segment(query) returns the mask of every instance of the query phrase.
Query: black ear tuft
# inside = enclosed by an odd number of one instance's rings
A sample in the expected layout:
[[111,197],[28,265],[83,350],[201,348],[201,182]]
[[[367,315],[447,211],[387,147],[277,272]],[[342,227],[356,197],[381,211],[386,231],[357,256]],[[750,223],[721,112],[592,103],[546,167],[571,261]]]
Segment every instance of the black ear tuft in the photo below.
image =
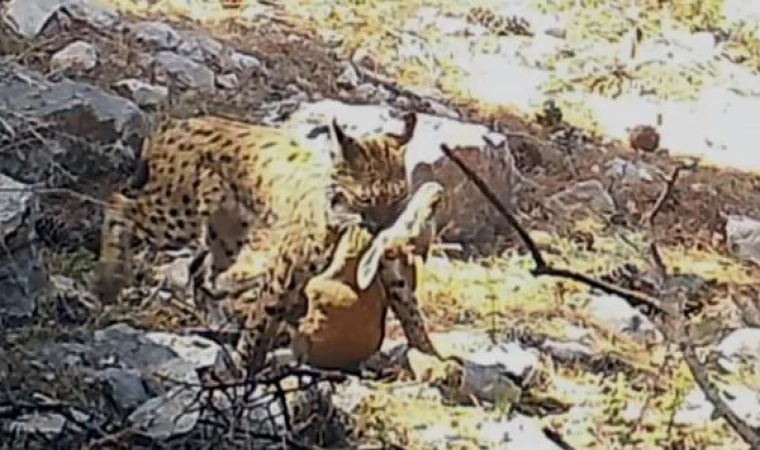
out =
[[337,118],[333,118],[331,125],[333,131],[337,142],[341,145],[345,145],[349,139],[349,138],[343,130],[343,128],[338,124]]

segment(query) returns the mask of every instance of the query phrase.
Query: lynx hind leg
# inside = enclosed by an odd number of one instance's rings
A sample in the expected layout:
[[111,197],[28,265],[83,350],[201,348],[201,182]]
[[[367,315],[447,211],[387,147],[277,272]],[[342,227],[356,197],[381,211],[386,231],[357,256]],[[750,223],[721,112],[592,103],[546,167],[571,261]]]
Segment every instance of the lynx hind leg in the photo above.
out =
[[357,287],[363,291],[369,287],[377,275],[381,262],[387,251],[411,245],[425,241],[431,228],[434,213],[443,193],[443,186],[436,182],[425,182],[414,193],[405,207],[393,224],[379,233],[361,257],[357,270]]
[[389,306],[401,324],[405,336],[410,347],[415,348],[424,353],[443,359],[432,342],[425,326],[425,320],[418,303],[415,291],[416,278],[415,265],[407,263],[405,259],[383,260],[379,274],[385,286],[389,300]]
[[104,303],[114,303],[121,289],[130,281],[133,274],[133,265],[131,249],[131,242],[134,231],[131,215],[135,212],[135,201],[118,192],[110,196],[101,229],[101,240],[99,260],[96,271],[93,290],[97,297]]

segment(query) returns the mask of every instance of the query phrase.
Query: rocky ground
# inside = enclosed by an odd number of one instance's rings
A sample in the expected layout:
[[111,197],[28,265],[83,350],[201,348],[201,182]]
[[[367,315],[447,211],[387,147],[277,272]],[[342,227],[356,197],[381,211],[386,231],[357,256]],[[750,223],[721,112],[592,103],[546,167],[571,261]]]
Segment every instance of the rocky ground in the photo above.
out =
[[[753,109],[760,94],[759,12],[738,1],[675,1],[667,10],[642,1],[636,11],[625,2],[515,1],[473,5],[433,0],[246,3],[114,2],[107,4],[45,0],[0,3],[0,212],[4,251],[0,274],[0,425],[0,448],[94,448],[177,447],[212,441],[225,448],[261,448],[283,419],[275,395],[241,406],[241,393],[197,388],[203,370],[223,364],[224,347],[197,332],[199,324],[172,287],[182,283],[182,260],[156,268],[170,281],[162,289],[138,294],[134,303],[104,309],[86,290],[97,251],[104,198],[130,174],[142,140],[159,117],[212,113],[287,127],[315,151],[325,150],[325,140],[307,138],[309,131],[334,114],[355,133],[399,127],[391,109],[417,110],[421,121],[410,148],[410,175],[416,183],[432,177],[447,186],[441,240],[461,244],[464,252],[434,255],[421,270],[420,300],[437,345],[470,361],[474,399],[448,395],[440,374],[427,381],[382,383],[350,378],[329,394],[307,397],[294,412],[298,442],[317,442],[324,447],[399,448],[751,448],[747,432],[729,422],[694,380],[694,361],[739,422],[760,430],[760,297],[760,209]],[[505,220],[438,148],[448,144],[511,207],[548,262],[637,292],[602,293],[576,281],[531,273],[535,262]],[[661,139],[651,149],[643,135],[629,141],[628,132],[636,126],[655,126]],[[220,419],[235,416],[249,434],[214,434]],[[436,372],[435,365],[411,351],[406,356],[416,373]],[[508,372],[514,389],[489,391],[482,386]],[[386,348],[404,350],[396,324]],[[697,165],[672,177],[673,169],[690,163],[688,156],[704,157]]]

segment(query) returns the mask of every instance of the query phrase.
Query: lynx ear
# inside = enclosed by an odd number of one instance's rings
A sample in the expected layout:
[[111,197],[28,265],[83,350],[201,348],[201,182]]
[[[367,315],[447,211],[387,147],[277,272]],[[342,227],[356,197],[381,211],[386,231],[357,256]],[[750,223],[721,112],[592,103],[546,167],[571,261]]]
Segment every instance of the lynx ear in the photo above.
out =
[[350,164],[363,157],[361,150],[356,140],[345,133],[344,129],[338,123],[337,118],[333,118],[329,126],[331,144],[333,147],[334,154],[339,155],[344,159],[344,161]]
[[402,134],[393,134],[392,136],[396,138],[399,146],[407,145],[413,137],[416,130],[418,120],[417,115],[414,111],[403,112],[400,117],[404,124],[404,128]]

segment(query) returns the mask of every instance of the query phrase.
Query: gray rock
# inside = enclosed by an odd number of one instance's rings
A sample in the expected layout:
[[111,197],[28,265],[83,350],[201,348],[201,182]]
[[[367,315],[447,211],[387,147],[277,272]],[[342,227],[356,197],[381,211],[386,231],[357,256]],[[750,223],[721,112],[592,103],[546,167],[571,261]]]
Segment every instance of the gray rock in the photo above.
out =
[[604,164],[605,171],[605,175],[622,181],[623,183],[648,182],[655,181],[656,177],[662,175],[662,172],[657,168],[641,162],[627,160],[619,157],[615,157]]
[[90,43],[83,41],[75,41],[57,52],[51,57],[50,64],[51,70],[56,71],[76,70],[81,71],[87,71],[96,67],[99,61],[98,50]]
[[222,353],[222,348],[216,343],[208,339],[198,336],[180,336],[172,333],[160,332],[152,332],[146,334],[146,338],[154,343],[168,347],[178,354],[179,357],[192,364],[196,368],[215,367],[223,370],[224,359]]
[[200,416],[200,409],[192,406],[197,402],[198,390],[182,386],[178,386],[171,389],[166,395],[155,397],[142,404],[128,417],[128,421],[134,426],[155,439],[164,439],[191,431],[195,426]]
[[[471,355],[465,361],[465,381],[463,386],[456,394],[460,400],[469,403],[474,398],[483,401],[493,403],[500,399],[507,400],[511,403],[518,402],[524,385],[528,384],[538,369],[539,363],[538,355],[523,348],[517,343],[505,343]],[[512,377],[504,376],[508,372]]]
[[50,179],[51,173],[91,182],[120,180],[123,173],[130,173],[139,147],[148,130],[146,120],[138,107],[130,101],[105,92],[98,87],[65,79],[59,82],[50,82],[40,74],[12,63],[0,63],[0,155],[0,166],[3,172],[23,182],[32,183]]
[[32,38],[42,34],[43,30],[49,24],[57,19],[56,15],[60,13],[67,14],[71,17],[99,27],[108,27],[118,23],[118,14],[101,6],[95,5],[83,0],[10,0],[2,20],[9,24],[23,36],[28,38]]
[[210,61],[221,58],[224,51],[224,44],[208,36],[197,33],[181,33],[182,41],[176,49],[177,53],[190,59],[200,64],[205,64]]
[[98,370],[113,366],[130,368],[142,371],[179,357],[176,353],[169,348],[146,339],[144,332],[133,328],[125,324],[116,324],[81,337],[78,342],[47,342],[37,349],[35,354],[41,359],[53,365],[64,367],[74,365],[84,368],[90,368]]
[[168,97],[168,87],[153,85],[138,79],[130,78],[118,81],[112,86],[119,94],[132,99],[139,107],[156,107],[164,103]]
[[342,97],[345,98],[351,98],[352,96],[356,96],[363,101],[370,103],[381,102],[387,100],[389,96],[384,95],[383,89],[376,86],[376,85],[369,83],[362,83],[354,88],[352,94],[344,90]]
[[[40,413],[37,412],[23,415],[9,424],[9,428],[14,432],[23,435],[41,435],[50,438],[54,438],[62,434],[65,426],[69,431],[79,432],[83,431],[79,426],[67,419],[64,415],[57,413]],[[71,408],[69,411],[76,421],[87,422],[88,416],[82,412]]]
[[604,294],[599,294],[592,297],[586,307],[590,315],[598,321],[609,326],[612,330],[629,335],[635,340],[642,342],[649,342],[658,343],[662,342],[663,337],[655,325],[644,315],[621,298],[617,296]]
[[547,200],[547,205],[556,211],[565,213],[580,210],[589,210],[598,214],[613,214],[616,210],[616,206],[614,200],[599,180],[587,180],[578,182],[559,192],[551,196]]
[[216,75],[216,85],[224,89],[234,89],[238,88],[240,84],[238,77],[235,73],[227,73],[229,74]]
[[143,403],[149,400],[150,396],[143,381],[142,376],[139,371],[132,369],[112,368],[108,368],[98,372],[96,374],[103,384],[108,387],[108,395],[117,406],[123,411],[132,411]]
[[0,173],[0,238],[7,245],[9,252],[4,252],[0,258],[0,320],[13,324],[17,320],[30,318],[36,310],[37,301],[44,288],[45,275],[38,263],[37,250],[31,242],[34,236],[29,219],[30,213],[34,207],[35,195],[31,192],[30,187]]
[[735,256],[744,261],[751,262],[756,265],[760,265],[760,221],[744,216],[728,215],[725,230],[727,247]]
[[163,22],[155,21],[138,22],[130,27],[130,33],[136,41],[154,51],[169,50],[174,50],[181,44],[182,38],[178,32],[170,25]]
[[593,348],[580,342],[570,341],[561,341],[548,339],[543,343],[541,345],[541,349],[550,355],[554,359],[562,363],[573,363],[579,361],[586,361],[593,357],[596,353]]
[[[442,103],[435,100],[427,100],[426,105],[432,112],[435,115],[448,118],[455,120],[460,120],[460,115],[458,112]],[[488,133],[498,135],[506,139],[506,136],[499,133]],[[502,144],[498,143],[497,146]]]
[[151,384],[155,386],[163,386],[170,388],[177,385],[198,386],[200,381],[196,371],[197,365],[192,362],[179,358],[175,358],[150,367],[146,372],[146,379],[151,381]]
[[195,89],[209,92],[214,90],[214,72],[207,67],[179,54],[169,51],[161,51],[155,57],[156,68],[157,72],[155,73],[156,79],[163,83],[168,84],[169,82],[176,83],[179,87],[187,89]]
[[360,84],[359,75],[353,65],[345,64],[342,73],[337,77],[336,83],[340,88],[347,89],[351,89],[355,88]]
[[230,59],[233,65],[234,69],[247,75],[262,72],[264,72],[264,65],[257,57],[240,52],[234,52],[230,55]]
[[[729,385],[722,383],[716,383],[718,392],[733,412],[750,427],[760,427],[760,392],[741,384]],[[686,396],[681,407],[673,417],[673,422],[679,425],[702,426],[716,419],[714,413],[715,407],[706,397],[704,393],[699,387],[695,387]]]
[[92,27],[101,32],[105,32],[109,31],[114,32],[120,31],[123,24],[122,17],[115,9],[81,0],[70,0],[61,5],[44,24],[38,34],[48,38],[52,38],[71,27],[71,23],[81,23]]

